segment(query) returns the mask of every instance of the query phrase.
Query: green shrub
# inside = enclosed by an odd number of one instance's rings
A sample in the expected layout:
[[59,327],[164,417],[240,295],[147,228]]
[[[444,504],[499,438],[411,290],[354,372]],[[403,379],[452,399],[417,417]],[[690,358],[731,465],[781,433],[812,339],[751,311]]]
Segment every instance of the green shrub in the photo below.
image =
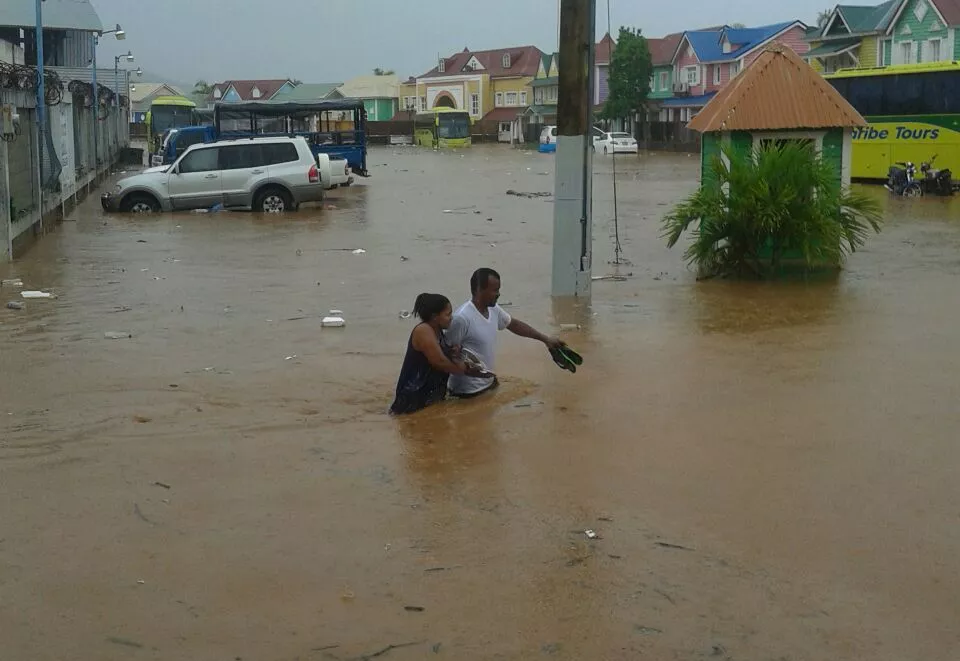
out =
[[823,161],[812,144],[796,141],[768,142],[750,152],[724,149],[704,175],[700,189],[674,208],[663,220],[663,236],[672,248],[689,229],[694,240],[685,252],[685,258],[698,268],[702,277],[767,277],[780,271],[784,261],[799,261],[804,269],[821,266],[839,266],[845,256],[862,246],[870,231],[880,232],[880,207],[871,197],[842,188],[834,165]]

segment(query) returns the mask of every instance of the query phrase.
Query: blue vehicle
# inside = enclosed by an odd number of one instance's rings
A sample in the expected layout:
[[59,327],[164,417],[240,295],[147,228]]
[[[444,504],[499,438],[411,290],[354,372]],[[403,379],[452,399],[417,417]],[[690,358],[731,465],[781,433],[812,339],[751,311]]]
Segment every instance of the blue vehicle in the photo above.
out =
[[363,102],[355,99],[342,100],[311,102],[269,102],[218,103],[214,109],[212,126],[195,126],[172,129],[164,139],[161,148],[152,161],[151,165],[166,165],[172,163],[192,144],[213,142],[222,139],[262,136],[304,136],[315,154],[324,154],[347,161],[351,170],[361,176],[367,176],[366,113]]

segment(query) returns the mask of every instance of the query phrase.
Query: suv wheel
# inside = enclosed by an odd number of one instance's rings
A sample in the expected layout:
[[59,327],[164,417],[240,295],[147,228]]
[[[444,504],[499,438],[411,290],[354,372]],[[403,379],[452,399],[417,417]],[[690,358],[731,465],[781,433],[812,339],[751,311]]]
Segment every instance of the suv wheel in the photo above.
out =
[[254,210],[263,213],[284,213],[282,212],[293,210],[293,203],[290,195],[285,190],[278,188],[268,188],[258,195],[254,205]]
[[121,206],[121,211],[125,212],[138,214],[149,213],[158,213],[161,209],[159,204],[152,196],[141,194],[135,194],[127,197],[123,202]]

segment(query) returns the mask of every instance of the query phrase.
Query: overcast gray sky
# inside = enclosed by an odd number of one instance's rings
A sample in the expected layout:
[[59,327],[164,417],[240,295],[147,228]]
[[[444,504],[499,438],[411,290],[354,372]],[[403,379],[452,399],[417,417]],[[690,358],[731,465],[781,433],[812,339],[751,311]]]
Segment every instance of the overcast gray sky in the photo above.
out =
[[[558,0],[222,0],[91,0],[105,26],[121,23],[128,36],[125,42],[104,38],[98,54],[101,62],[109,62],[113,55],[132,50],[143,69],[185,83],[206,79],[298,78],[306,82],[340,82],[380,67],[393,69],[403,77],[423,73],[434,65],[438,52],[448,55],[468,47],[474,50],[530,44],[549,51],[556,48]],[[683,2],[655,2],[651,0],[610,0],[614,34],[621,24],[641,28],[648,37],[704,26],[740,22],[753,26],[796,19],[812,23],[819,9],[831,3],[806,0],[687,0]],[[606,0],[598,0],[598,34],[602,35],[607,25]]]

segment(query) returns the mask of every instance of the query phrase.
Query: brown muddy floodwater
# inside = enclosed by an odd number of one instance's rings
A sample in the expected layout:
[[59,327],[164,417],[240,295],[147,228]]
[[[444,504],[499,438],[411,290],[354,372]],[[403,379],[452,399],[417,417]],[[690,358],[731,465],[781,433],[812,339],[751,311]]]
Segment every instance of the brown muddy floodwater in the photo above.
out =
[[[330,197],[336,207],[271,218],[245,213],[105,217],[94,199],[0,274],[59,296],[0,313],[0,658],[15,660],[287,660],[408,659],[636,659],[957,661],[960,650],[960,200],[887,200],[887,225],[836,279],[774,284],[700,283],[658,236],[661,214],[696,185],[696,157],[655,155],[617,161],[626,282],[598,282],[591,310],[552,309],[549,294],[552,221],[551,200],[506,197],[505,190],[552,191],[553,157],[480,146],[464,154],[373,150],[373,178]],[[412,322],[397,318],[423,289],[466,300],[470,271],[485,264],[501,271],[510,312],[546,330],[577,322],[583,330],[563,334],[587,361],[575,376],[558,369],[536,343],[503,335],[497,367],[505,386],[491,399],[445,404],[403,421],[385,416]],[[612,270],[610,162],[597,159],[594,275]],[[319,316],[343,309],[346,329],[320,329]],[[106,340],[106,332],[130,333],[130,339]],[[4,287],[2,304],[18,295]]]

